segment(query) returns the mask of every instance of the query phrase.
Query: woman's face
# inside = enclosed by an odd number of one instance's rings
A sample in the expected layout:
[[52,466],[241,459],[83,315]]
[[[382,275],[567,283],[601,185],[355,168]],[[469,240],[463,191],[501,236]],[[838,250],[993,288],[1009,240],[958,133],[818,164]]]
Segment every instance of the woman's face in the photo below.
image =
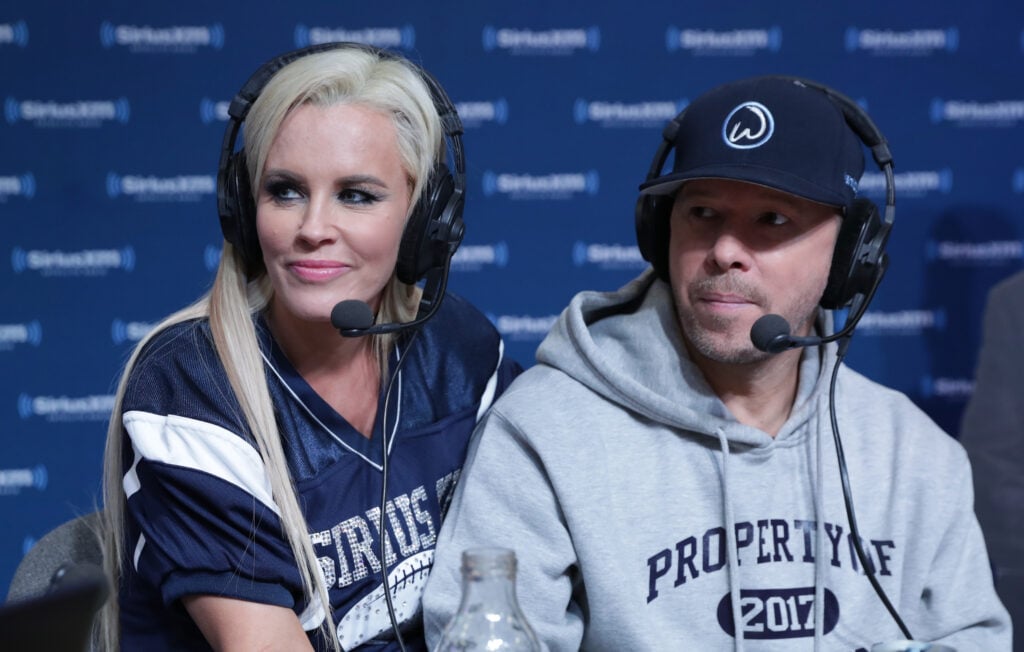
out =
[[356,299],[366,302],[376,311],[384,287],[394,272],[399,246],[410,207],[411,184],[400,159],[395,128],[388,114],[360,105],[342,104],[324,107],[307,104],[295,108],[284,120],[269,149],[258,190],[256,221],[258,236],[274,296],[270,308],[272,321],[291,320],[310,322],[329,321],[332,308],[341,300]]

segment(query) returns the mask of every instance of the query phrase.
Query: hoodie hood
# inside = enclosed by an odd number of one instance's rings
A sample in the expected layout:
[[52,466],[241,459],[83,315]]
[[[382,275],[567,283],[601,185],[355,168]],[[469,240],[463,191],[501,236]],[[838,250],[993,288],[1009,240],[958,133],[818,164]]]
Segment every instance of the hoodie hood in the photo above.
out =
[[[577,294],[560,316],[536,353],[538,362],[557,368],[612,402],[665,425],[717,437],[719,430],[724,430],[730,442],[747,446],[767,446],[773,441],[769,435],[755,428],[739,424],[706,382],[700,370],[689,357],[676,316],[670,286],[649,270],[615,292],[584,292]],[[828,387],[823,372],[831,367],[835,354],[835,345],[805,348],[801,359],[800,380],[795,403],[789,419],[775,439],[790,437],[813,411],[813,404]],[[668,342],[675,355],[665,355],[664,342]]]

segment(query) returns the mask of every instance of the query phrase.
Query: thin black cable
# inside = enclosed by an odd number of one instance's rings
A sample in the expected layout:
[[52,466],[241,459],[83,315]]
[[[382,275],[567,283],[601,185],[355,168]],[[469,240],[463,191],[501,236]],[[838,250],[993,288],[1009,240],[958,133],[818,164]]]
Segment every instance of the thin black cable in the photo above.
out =
[[389,379],[385,397],[381,431],[382,451],[382,477],[380,511],[378,525],[380,537],[379,551],[381,560],[382,576],[382,584],[384,591],[389,618],[397,642],[402,652],[406,650],[395,612],[389,584],[386,550],[387,532],[385,528],[385,516],[387,500],[389,443],[387,424],[391,393],[401,369],[409,355],[409,350],[420,330],[416,329],[405,344],[406,351],[404,355],[396,349],[398,361]]
[[835,404],[835,394],[838,372],[850,342],[849,334],[839,342],[837,357],[832,371],[829,392],[829,410],[833,437],[835,445],[844,501],[852,539],[857,556],[871,585],[906,639],[913,640],[911,633],[888,598],[875,576],[875,570],[863,549],[855,516],[849,479],[837,420]]

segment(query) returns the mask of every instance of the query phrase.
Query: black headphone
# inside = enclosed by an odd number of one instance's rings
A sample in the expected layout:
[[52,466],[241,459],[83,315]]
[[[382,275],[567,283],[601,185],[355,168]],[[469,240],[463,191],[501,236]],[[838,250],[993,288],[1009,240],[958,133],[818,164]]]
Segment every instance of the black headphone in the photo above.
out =
[[[305,56],[331,50],[348,49],[364,51],[383,59],[406,61],[420,76],[428,88],[442,124],[455,169],[453,174],[441,156],[423,187],[420,198],[411,212],[402,236],[396,266],[397,277],[405,284],[415,284],[433,270],[432,278],[438,283],[446,276],[451,257],[461,242],[464,234],[463,212],[465,192],[465,162],[461,138],[463,127],[456,109],[438,81],[424,69],[394,53],[359,43],[335,42],[314,45],[285,53],[272,59],[256,70],[233,99],[228,110],[229,117],[221,152],[217,180],[217,200],[220,223],[224,238],[234,246],[241,256],[247,278],[253,278],[263,271],[262,255],[256,231],[256,212],[243,150],[235,151],[238,133],[253,103],[273,76],[285,66]],[[432,299],[439,294],[437,288],[426,288],[423,295]]]
[[[847,307],[858,295],[870,297],[880,282],[888,265],[886,245],[894,220],[895,211],[894,204],[895,198],[892,157],[886,140],[869,116],[853,100],[826,86],[801,78],[780,76],[779,79],[791,80],[820,91],[841,111],[848,126],[870,150],[876,163],[886,177],[886,200],[884,216],[880,218],[878,208],[868,199],[855,198],[844,216],[835,247],[827,284],[819,305],[827,310]],[[668,254],[670,233],[670,216],[675,196],[641,194],[635,207],[635,223],[638,245],[643,258],[650,262],[660,277],[668,282],[669,276]],[[662,133],[662,141],[655,155],[645,181],[659,178],[672,150],[685,113],[685,109],[666,125]]]

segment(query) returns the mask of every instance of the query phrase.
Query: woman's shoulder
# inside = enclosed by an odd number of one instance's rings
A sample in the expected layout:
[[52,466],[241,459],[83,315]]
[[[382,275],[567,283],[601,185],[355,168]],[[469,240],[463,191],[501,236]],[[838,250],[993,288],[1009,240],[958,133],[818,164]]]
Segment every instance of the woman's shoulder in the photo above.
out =
[[205,360],[216,359],[216,353],[208,319],[190,319],[165,326],[151,336],[143,345],[134,368],[133,372],[150,371],[169,366],[179,368],[183,364]]
[[141,410],[157,414],[180,414],[213,402],[222,402],[233,395],[226,374],[215,349],[208,321],[204,319],[193,319],[169,325],[153,335],[144,345],[129,374],[124,401],[124,410]]
[[485,353],[496,353],[500,345],[501,337],[494,325],[481,311],[468,300],[457,294],[447,293],[436,315],[426,323],[421,336],[428,340],[433,344],[442,346],[449,354],[459,356],[475,356]]

